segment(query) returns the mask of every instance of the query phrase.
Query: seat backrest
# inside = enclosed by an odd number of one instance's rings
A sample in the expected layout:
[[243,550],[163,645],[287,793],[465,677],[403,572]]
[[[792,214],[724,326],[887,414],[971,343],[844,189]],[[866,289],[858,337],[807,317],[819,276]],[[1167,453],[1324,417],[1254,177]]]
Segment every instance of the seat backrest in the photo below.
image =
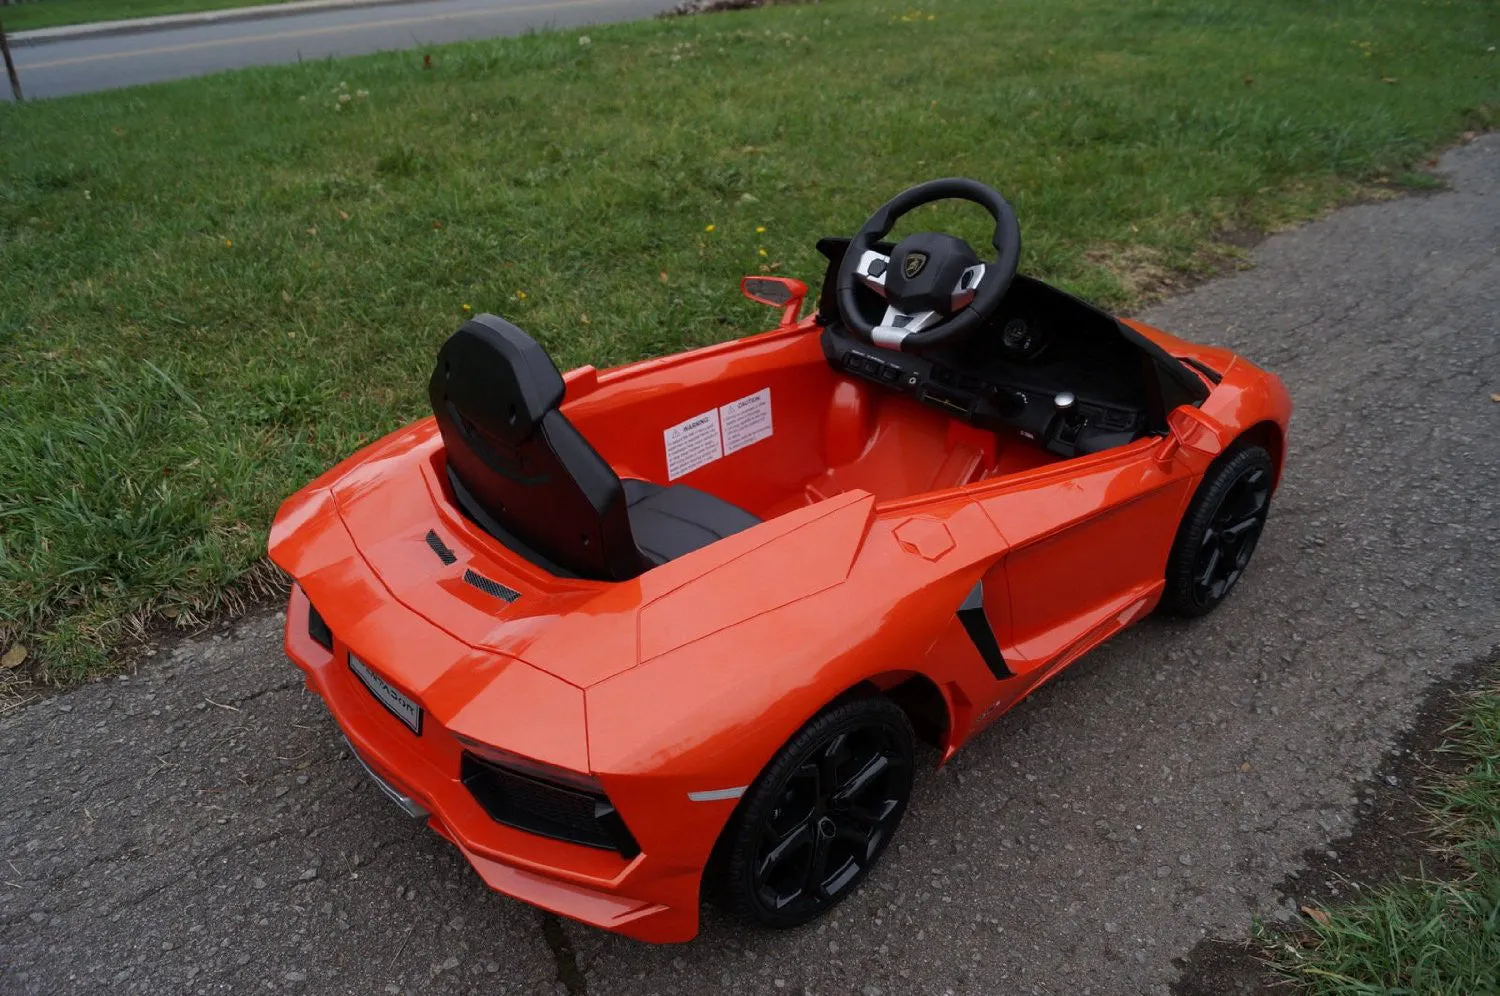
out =
[[513,549],[554,572],[601,580],[621,580],[638,575],[646,565],[631,533],[623,487],[618,476],[558,410],[565,393],[564,381],[543,348],[520,329],[498,317],[486,314],[467,321],[442,347],[428,390],[445,446],[447,464],[456,495],[470,517]]

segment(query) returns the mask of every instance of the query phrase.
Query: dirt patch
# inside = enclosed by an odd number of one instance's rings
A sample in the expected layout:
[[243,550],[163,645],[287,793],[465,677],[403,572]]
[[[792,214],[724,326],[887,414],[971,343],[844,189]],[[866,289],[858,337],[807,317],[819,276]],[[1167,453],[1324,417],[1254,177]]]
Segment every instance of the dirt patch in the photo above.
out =
[[[1458,776],[1469,763],[1458,753],[1440,751],[1449,730],[1463,715],[1470,692],[1500,667],[1500,647],[1485,656],[1468,663],[1429,690],[1414,724],[1400,739],[1374,777],[1362,786],[1354,831],[1323,848],[1308,849],[1303,855],[1305,870],[1291,872],[1275,889],[1298,907],[1318,908],[1352,900],[1363,890],[1421,874],[1435,878],[1453,878],[1463,873],[1463,867],[1437,846],[1428,809],[1430,785]],[[1182,973],[1171,989],[1175,996],[1211,996],[1215,994],[1286,994],[1288,984],[1271,973],[1262,948],[1254,942],[1205,939],[1178,962]],[[1294,923],[1283,928],[1290,936],[1300,933]]]
[[1115,312],[1122,317],[1133,317],[1152,304],[1187,291],[1210,280],[1250,265],[1243,253],[1231,243],[1222,241],[1205,244],[1186,264],[1171,265],[1160,250],[1148,246],[1110,243],[1096,246],[1086,251],[1083,256],[1089,263],[1112,274],[1131,303],[1130,307]]
[[1288,993],[1288,983],[1276,981],[1270,974],[1260,948],[1252,941],[1231,942],[1208,938],[1199,943],[1185,960],[1182,977],[1171,987],[1174,996],[1247,996],[1251,994]]
[[0,716],[20,707],[40,696],[32,681],[22,675],[18,667],[0,666]]
[[1108,271],[1132,300],[1147,300],[1161,297],[1179,288],[1183,276],[1167,265],[1161,252],[1149,246],[1118,244],[1095,247],[1084,252],[1084,258],[1092,265]]
[[1268,233],[1257,229],[1236,227],[1232,227],[1216,231],[1211,237],[1213,242],[1245,250],[1253,249],[1268,237]]

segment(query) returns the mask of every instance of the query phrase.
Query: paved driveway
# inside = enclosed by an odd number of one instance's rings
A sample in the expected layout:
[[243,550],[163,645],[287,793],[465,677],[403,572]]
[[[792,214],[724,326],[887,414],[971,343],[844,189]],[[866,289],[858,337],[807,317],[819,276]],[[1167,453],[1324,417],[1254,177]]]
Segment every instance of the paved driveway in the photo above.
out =
[[1500,640],[1500,407],[1490,396],[1500,389],[1500,135],[1454,150],[1442,163],[1455,191],[1353,208],[1260,246],[1255,269],[1198,288],[1146,316],[1190,336],[1236,347],[1284,374],[1297,401],[1288,476],[1252,572],[1211,622],[1148,622],[1078,665],[1077,674],[1050,684],[942,771],[919,779],[914,807],[884,865],[834,919],[795,933],[747,931],[710,914],[698,942],[656,949],[566,923],[488,892],[445,842],[397,814],[342,749],[328,718],[279,655],[276,618],[248,619],[231,635],[188,643],[137,672],[32,706],[0,725],[0,989],[7,993],[125,992],[494,993],[1156,993],[1176,976],[1174,960],[1206,933],[1235,936],[1278,907],[1273,888],[1304,851],[1347,831],[1356,792],[1430,683]]
[[[648,18],[675,5],[675,0],[415,0],[411,2],[289,14],[275,17],[165,28],[140,33],[100,36],[16,47],[12,50],[26,98],[41,98],[183,78],[251,66],[339,57],[585,25]],[[0,99],[10,99],[10,89],[0,81]]]

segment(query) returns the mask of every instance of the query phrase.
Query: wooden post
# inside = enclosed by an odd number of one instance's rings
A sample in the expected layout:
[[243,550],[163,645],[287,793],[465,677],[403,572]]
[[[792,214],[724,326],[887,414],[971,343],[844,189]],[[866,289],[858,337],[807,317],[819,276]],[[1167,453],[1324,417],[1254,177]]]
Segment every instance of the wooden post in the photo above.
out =
[[23,101],[23,97],[19,78],[11,54],[3,23],[0,23],[0,53],[3,57],[13,95],[17,102]]

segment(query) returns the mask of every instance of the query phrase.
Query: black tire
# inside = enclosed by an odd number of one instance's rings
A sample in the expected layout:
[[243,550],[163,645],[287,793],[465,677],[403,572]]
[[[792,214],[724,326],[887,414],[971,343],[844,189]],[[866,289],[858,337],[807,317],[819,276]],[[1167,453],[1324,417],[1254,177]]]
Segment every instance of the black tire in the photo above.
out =
[[1228,596],[1248,565],[1266,520],[1275,468],[1266,450],[1256,445],[1236,445],[1209,467],[1183,518],[1168,561],[1165,592],[1160,606],[1167,612],[1184,617],[1202,616],[1213,610]]
[[827,912],[852,893],[885,851],[906,809],[912,784],[914,735],[904,711],[883,696],[871,696],[835,704],[811,720],[774,757],[747,792],[725,833],[710,869],[710,891],[727,910],[751,922],[777,929],[797,927]]

